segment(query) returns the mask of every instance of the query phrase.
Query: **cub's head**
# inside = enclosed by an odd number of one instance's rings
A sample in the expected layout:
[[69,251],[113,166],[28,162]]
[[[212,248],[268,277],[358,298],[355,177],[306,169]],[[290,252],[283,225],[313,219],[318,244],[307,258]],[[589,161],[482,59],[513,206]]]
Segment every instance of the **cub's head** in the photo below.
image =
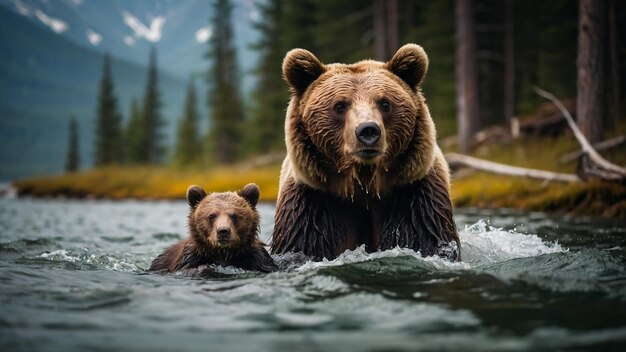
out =
[[258,186],[254,184],[248,184],[241,190],[237,192],[218,192],[207,195],[201,187],[193,185],[187,189],[187,199],[190,206],[189,221],[189,228],[196,243],[213,248],[240,248],[252,244],[256,237],[259,224],[259,217],[256,207],[260,194]]
[[292,93],[286,124],[287,145],[295,170],[304,181],[314,186],[324,183],[335,175],[342,175],[344,179],[372,184],[377,175],[392,172],[396,178],[418,179],[423,177],[432,164],[435,145],[435,129],[419,87],[428,69],[428,59],[423,49],[416,44],[407,44],[398,50],[387,63],[368,60],[350,64],[322,64],[311,52],[301,49],[294,49],[287,53],[283,63],[283,73]]

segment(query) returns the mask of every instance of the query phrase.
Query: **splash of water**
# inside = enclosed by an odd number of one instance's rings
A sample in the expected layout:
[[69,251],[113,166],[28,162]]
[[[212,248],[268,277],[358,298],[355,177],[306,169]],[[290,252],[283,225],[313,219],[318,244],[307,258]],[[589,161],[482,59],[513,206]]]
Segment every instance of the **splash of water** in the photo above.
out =
[[408,257],[413,258],[429,269],[466,270],[474,267],[517,258],[532,257],[550,253],[567,252],[557,242],[545,242],[535,234],[524,234],[511,230],[507,231],[489,226],[483,219],[460,231],[461,249],[463,260],[459,262],[453,262],[438,256],[423,257],[417,252],[410,249],[397,247],[389,250],[368,253],[363,245],[353,250],[346,251],[333,260],[324,259],[318,262],[310,260],[298,267],[295,271],[307,271],[323,267],[336,266],[385,258]]
[[519,258],[532,257],[550,253],[565,252],[569,251],[556,242],[545,242],[538,235],[520,233],[513,230],[508,231],[490,226],[484,220],[480,220],[474,224],[465,227],[460,233],[462,255],[463,261],[473,266],[489,264]]
[[89,253],[87,249],[83,249],[80,253],[76,253],[76,251],[62,249],[43,253],[38,257],[40,258],[55,262],[75,263],[82,267],[83,266],[93,270],[106,270],[128,272],[136,272],[143,271],[138,266],[123,259],[113,257],[109,255]]

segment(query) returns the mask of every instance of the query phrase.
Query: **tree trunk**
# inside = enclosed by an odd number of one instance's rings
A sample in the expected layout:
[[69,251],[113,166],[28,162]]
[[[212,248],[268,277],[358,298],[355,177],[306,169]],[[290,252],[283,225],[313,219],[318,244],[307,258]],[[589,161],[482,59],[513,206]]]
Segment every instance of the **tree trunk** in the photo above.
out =
[[602,140],[603,132],[603,122],[605,114],[605,71],[603,66],[605,62],[605,47],[606,39],[605,35],[606,21],[605,0],[579,0],[579,36],[577,66],[577,112],[578,124],[585,137],[592,143],[596,143]]
[[456,51],[457,97],[457,102],[458,110],[457,114],[459,143],[461,152],[466,152],[470,149],[473,136],[480,129],[478,98],[477,70],[476,59],[476,46],[473,13],[474,15],[474,4],[473,0],[456,0],[456,33],[457,47]]
[[385,7],[384,0],[374,0],[373,5],[373,15],[375,54],[375,59],[379,61],[386,61],[386,46],[385,42],[386,38],[385,31]]
[[387,59],[391,58],[391,57],[399,47],[398,30],[398,4],[397,0],[386,0],[387,10]]
[[506,121],[508,125],[515,114],[514,85],[514,37],[513,33],[514,29],[513,24],[513,0],[505,0],[505,13],[504,17],[505,21],[504,50],[505,65],[504,70],[504,109]]
[[607,4],[608,24],[607,32],[608,30],[607,71],[607,98],[608,113],[606,114],[605,125],[604,124],[605,130],[612,129],[620,115],[620,76],[619,69],[618,46],[618,32],[616,24],[616,13],[615,0],[608,0]]

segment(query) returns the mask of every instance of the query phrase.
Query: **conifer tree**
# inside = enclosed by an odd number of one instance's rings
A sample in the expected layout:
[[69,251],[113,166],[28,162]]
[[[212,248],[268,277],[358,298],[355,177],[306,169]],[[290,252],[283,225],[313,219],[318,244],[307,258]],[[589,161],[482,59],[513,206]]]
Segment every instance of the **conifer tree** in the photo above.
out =
[[192,79],[188,86],[183,115],[179,122],[177,133],[177,138],[174,155],[174,164],[180,166],[187,166],[195,164],[202,160],[202,145],[200,137],[198,134],[198,122],[197,101],[195,87]]
[[314,32],[315,42],[318,47],[316,54],[324,63],[345,62],[350,63],[374,57],[373,12],[371,1],[353,0],[335,0],[333,1],[319,1],[315,3],[315,27]]
[[255,24],[261,35],[259,40],[253,47],[260,52],[260,60],[255,72],[258,78],[257,85],[253,95],[255,104],[251,121],[247,130],[250,134],[250,148],[255,152],[260,153],[284,148],[284,133],[283,128],[286,108],[289,96],[287,88],[281,77],[281,63],[287,49],[283,42],[282,34],[284,30],[282,23],[284,11],[284,0],[271,0],[265,3],[259,3],[258,8],[264,21]]
[[133,99],[131,103],[131,108],[128,123],[125,132],[126,151],[127,161],[132,164],[140,163],[144,154],[142,143],[144,130],[143,129],[144,124],[143,121],[143,114],[140,105],[136,99]]
[[156,50],[154,47],[151,52],[145,93],[142,111],[142,129],[140,135],[141,147],[138,151],[138,161],[141,163],[160,163],[163,159],[165,151],[163,144],[163,137],[162,130],[164,123],[161,113],[161,101],[160,92],[158,88],[158,79]]
[[108,53],[104,55],[103,74],[100,84],[96,126],[95,137],[95,165],[100,166],[120,162],[122,158],[121,123],[121,117],[118,111],[117,103],[117,99],[114,94],[114,85],[111,72],[110,57]]
[[68,172],[74,172],[78,170],[80,162],[79,144],[79,140],[78,123],[73,115],[70,120],[69,126],[68,149],[66,159],[66,165],[65,170]]
[[281,25],[284,29],[280,35],[284,53],[281,54],[284,56],[285,52],[296,47],[306,49],[316,54],[319,52],[316,41],[317,35],[315,32],[317,22],[315,14],[319,5],[317,5],[315,0],[283,0],[283,14],[280,20]]
[[236,51],[233,43],[234,39],[231,18],[233,8],[229,0],[216,0],[214,8],[214,14],[212,19],[213,35],[209,41],[209,50],[206,57],[212,62],[207,79],[210,88],[207,101],[210,112],[210,128],[207,138],[210,154],[215,156],[217,163],[233,163],[240,154],[242,137],[241,131],[244,120],[244,110],[239,92],[239,84],[238,67],[236,57]]

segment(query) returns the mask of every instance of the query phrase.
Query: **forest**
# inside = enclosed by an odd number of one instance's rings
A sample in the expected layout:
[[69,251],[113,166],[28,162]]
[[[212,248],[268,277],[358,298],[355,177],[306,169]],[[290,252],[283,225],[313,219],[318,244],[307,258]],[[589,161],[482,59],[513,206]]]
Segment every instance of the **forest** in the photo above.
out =
[[[75,122],[70,122],[67,168],[75,195],[105,197],[179,197],[184,183],[203,178],[216,189],[235,187],[253,177],[269,184],[265,199],[273,199],[279,163],[284,154],[284,119],[289,92],[281,74],[281,61],[288,50],[298,47],[312,51],[325,63],[349,63],[368,58],[386,62],[403,43],[417,43],[425,49],[431,62],[422,88],[437,128],[439,142],[455,172],[456,205],[516,206],[590,211],[603,214],[625,191],[623,169],[612,163],[625,163],[624,146],[626,127],[623,110],[626,54],[626,4],[619,1],[567,1],[425,0],[321,1],[270,0],[256,3],[260,19],[254,24],[261,38],[254,46],[260,57],[254,72],[257,84],[249,99],[243,96],[239,82],[241,76],[234,44],[233,4],[227,0],[214,1],[214,14],[208,20],[214,30],[206,49],[206,73],[189,79],[185,102],[181,108],[174,146],[165,145],[163,123],[157,73],[157,50],[153,48],[145,91],[140,101],[134,101],[126,119],[119,110],[108,58],[105,54],[99,91],[95,137],[95,170],[82,165]],[[167,190],[155,195],[148,186],[141,191],[120,183],[97,192],[89,180],[104,172],[130,179],[139,170],[154,177],[154,188]],[[584,146],[582,151],[562,112],[542,92],[549,94],[564,104],[592,149],[603,149],[609,161],[599,163]],[[18,183],[23,193],[58,193],[68,181],[67,175],[53,178],[54,182]],[[529,181],[528,168],[567,174],[574,185]],[[502,164],[519,166],[520,179],[505,179],[487,191],[482,185],[491,181],[493,171],[501,171]],[[506,200],[511,192],[558,194],[559,200],[538,198]],[[530,173],[530,177],[554,181],[555,175]],[[207,85],[207,96],[197,96],[196,85]],[[208,116],[199,115],[199,103],[208,108]],[[500,164],[494,165],[479,164],[484,158]],[[591,199],[581,203],[581,192]],[[623,203],[613,212],[622,213]],[[465,154],[480,158],[468,160]]]

